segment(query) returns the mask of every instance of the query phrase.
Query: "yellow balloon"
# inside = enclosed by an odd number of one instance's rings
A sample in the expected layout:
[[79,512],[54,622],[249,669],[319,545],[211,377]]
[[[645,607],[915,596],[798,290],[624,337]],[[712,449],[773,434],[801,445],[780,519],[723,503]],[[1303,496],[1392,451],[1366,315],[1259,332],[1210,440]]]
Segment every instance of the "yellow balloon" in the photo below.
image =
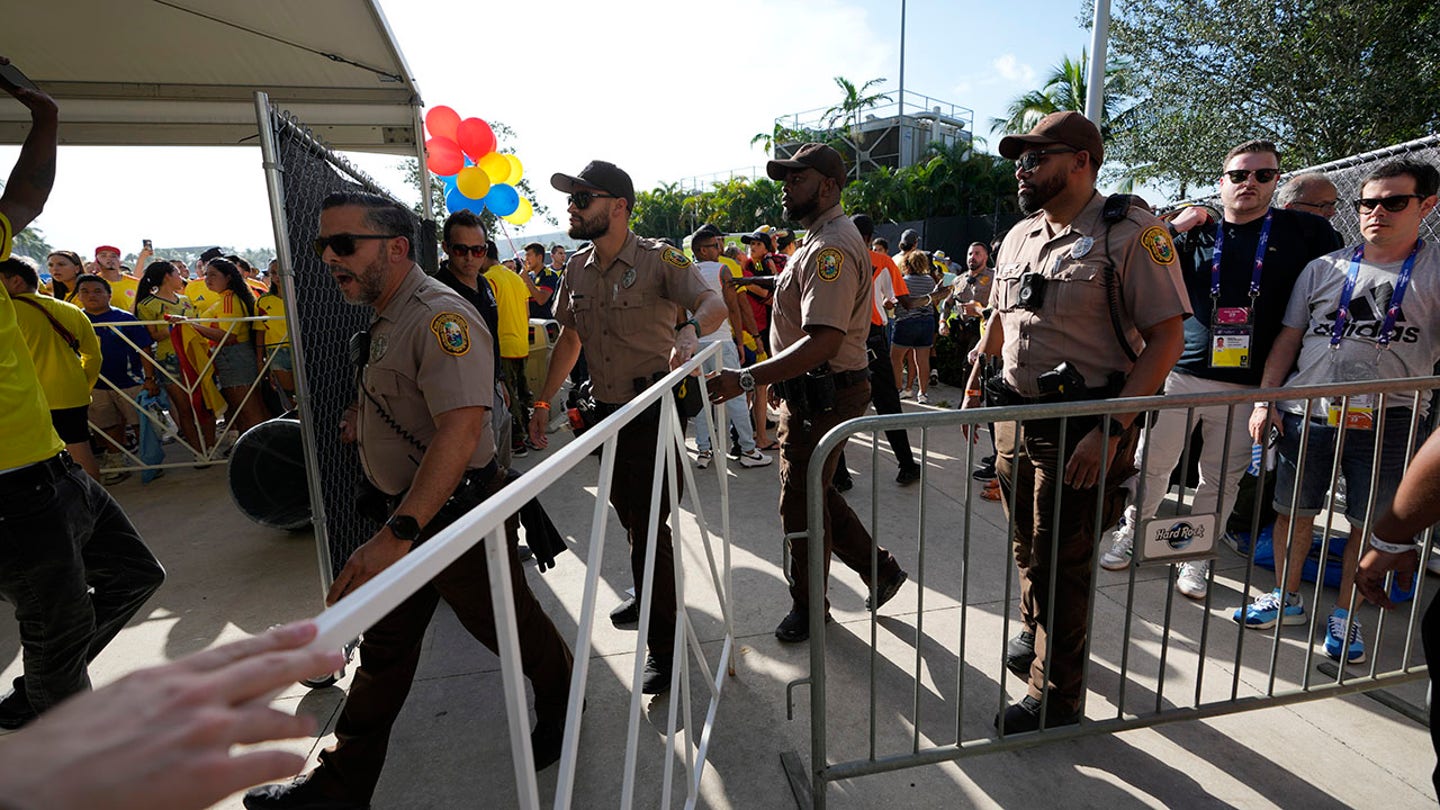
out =
[[520,160],[514,154],[504,154],[503,156],[509,165],[509,173],[507,178],[504,182],[512,186],[517,184],[521,179],[523,175],[523,166]]
[[505,155],[495,152],[491,152],[481,157],[477,163],[477,167],[485,172],[492,184],[500,184],[505,182],[509,175],[511,167]]
[[489,176],[478,167],[470,166],[461,169],[456,178],[456,186],[462,195],[469,199],[477,200],[485,197],[488,193],[492,184]]
[[528,199],[521,197],[519,200],[519,205],[515,211],[509,215],[502,218],[506,221],[516,225],[522,225],[528,221],[533,215],[533,207]]

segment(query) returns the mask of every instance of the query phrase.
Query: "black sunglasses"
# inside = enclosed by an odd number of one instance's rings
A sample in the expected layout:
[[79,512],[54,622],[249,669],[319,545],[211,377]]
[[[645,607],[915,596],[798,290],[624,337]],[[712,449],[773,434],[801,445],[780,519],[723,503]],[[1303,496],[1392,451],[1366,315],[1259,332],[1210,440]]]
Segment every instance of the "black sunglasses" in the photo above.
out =
[[1372,212],[1378,205],[1388,211],[1393,213],[1405,210],[1409,205],[1410,199],[1425,199],[1421,194],[1402,194],[1378,198],[1363,198],[1354,200],[1352,204],[1357,212]]
[[468,255],[473,255],[479,257],[487,253],[487,244],[474,245],[470,245],[455,243],[446,246],[446,252],[458,258],[462,258]]
[[344,257],[353,255],[358,248],[357,240],[380,240],[398,238],[398,234],[387,235],[365,234],[342,234],[318,237],[313,240],[313,247],[316,255],[322,258],[327,248],[331,249],[337,256]]
[[619,199],[614,195],[603,194],[585,191],[576,191],[568,196],[567,200],[569,204],[574,206],[578,210],[586,210],[594,199]]
[[1018,170],[1027,173],[1032,172],[1042,164],[1045,158],[1051,155],[1071,153],[1080,151],[1072,148],[1064,148],[1062,149],[1051,149],[1028,152],[1015,161]]
[[1245,182],[1253,172],[1257,183],[1263,184],[1268,183],[1277,178],[1280,173],[1279,169],[1270,169],[1249,170],[1243,169],[1229,170],[1222,173],[1233,183],[1238,184]]

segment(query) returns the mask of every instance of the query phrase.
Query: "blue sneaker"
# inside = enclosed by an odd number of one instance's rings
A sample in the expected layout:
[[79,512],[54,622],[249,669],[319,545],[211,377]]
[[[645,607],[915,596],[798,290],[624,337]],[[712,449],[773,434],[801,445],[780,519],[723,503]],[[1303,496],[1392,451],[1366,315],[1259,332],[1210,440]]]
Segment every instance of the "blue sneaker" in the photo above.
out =
[[1297,625],[1307,622],[1302,599],[1298,593],[1292,593],[1287,595],[1282,606],[1280,589],[1259,596],[1249,605],[1235,610],[1232,617],[1234,621],[1252,629],[1267,629],[1273,627],[1278,619],[1282,625]]
[[1349,663],[1363,663],[1366,659],[1364,644],[1360,634],[1360,621],[1351,619],[1348,646],[1344,639],[1348,613],[1346,609],[1337,608],[1330,614],[1327,624],[1327,635],[1325,643],[1325,651],[1332,660],[1341,661],[1341,649],[1346,648],[1346,657]]

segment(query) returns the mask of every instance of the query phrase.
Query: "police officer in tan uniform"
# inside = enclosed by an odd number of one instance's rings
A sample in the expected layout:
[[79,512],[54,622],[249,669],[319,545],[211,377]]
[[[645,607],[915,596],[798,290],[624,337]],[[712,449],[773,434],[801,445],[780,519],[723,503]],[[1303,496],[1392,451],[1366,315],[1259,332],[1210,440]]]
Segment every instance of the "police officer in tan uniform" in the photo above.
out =
[[[326,598],[331,605],[403,557],[415,544],[428,539],[500,487],[490,412],[494,395],[493,339],[475,309],[451,289],[426,275],[415,263],[410,213],[383,198],[359,193],[335,193],[323,200],[316,246],[347,302],[375,308],[358,401],[342,422],[342,438],[357,441],[365,474],[390,507],[390,518],[378,532],[350,556]],[[385,759],[390,730],[413,681],[424,633],[442,597],[472,634],[494,652],[497,644],[484,548],[478,544],[364,633],[360,648],[360,664],[336,727],[337,745],[321,754],[319,767],[291,783],[258,787],[245,796],[246,808],[367,808]],[[559,759],[572,661],[568,647],[531,593],[518,559],[513,521],[507,543],[523,667],[535,690],[537,723],[532,736],[537,768]]]
[[[999,153],[1017,162],[1019,207],[1030,216],[1010,230],[997,255],[991,316],[980,351],[1003,358],[1001,380],[990,387],[990,405],[1154,395],[1181,353],[1188,305],[1168,231],[1147,209],[1118,199],[1106,218],[1107,198],[1094,189],[1104,150],[1097,127],[1076,112],[1047,115],[1029,134],[1002,138]],[[1132,475],[1138,413],[1126,413],[1104,420],[1094,417],[1069,419],[1061,447],[1061,420],[996,423],[997,463],[1005,510],[1014,517],[1013,551],[1020,578],[1023,630],[1007,648],[1007,666],[1029,677],[1029,694],[1002,715],[1006,734],[1038,729],[1047,654],[1051,659],[1046,726],[1076,723],[1083,709],[1083,679],[1097,506],[1103,506],[1103,526],[1113,525],[1123,504],[1122,482]],[[968,384],[963,407],[977,407],[981,402],[978,362]],[[1107,287],[1118,286],[1114,323]],[[1058,545],[1057,569],[1051,570],[1052,545]],[[1053,598],[1054,627],[1045,625]],[[1105,482],[1098,481],[1102,462],[1108,463]]]
[[[783,183],[782,202],[787,218],[800,224],[809,234],[778,277],[745,279],[747,283],[769,283],[775,286],[769,360],[743,370],[725,369],[709,385],[712,401],[720,402],[766,384],[783,399],[779,429],[782,527],[786,534],[805,531],[808,520],[806,501],[807,474],[817,442],[834,426],[863,414],[871,401],[866,345],[871,319],[872,273],[868,247],[840,205],[841,191],[848,181],[843,158],[830,146],[811,142],[801,147],[790,160],[769,160],[766,174]],[[826,533],[824,537],[827,581],[831,552],[871,585],[871,536],[833,484],[839,450],[824,459]],[[810,598],[807,542],[790,543],[790,611],[774,632],[782,642],[800,642],[809,639],[808,606]],[[908,577],[887,549],[879,548],[875,609],[889,600]]]
[[[593,242],[570,258],[553,300],[555,318],[562,326],[530,425],[530,440],[541,448],[547,446],[548,403],[553,399],[584,346],[598,415],[613,414],[665,373],[688,360],[698,348],[698,336],[714,331],[726,318],[725,302],[708,286],[694,264],[678,249],[633,234],[627,225],[636,198],[630,176],[610,162],[592,161],[577,175],[553,174],[551,186],[569,195],[570,237]],[[627,533],[636,595],[610,612],[616,626],[638,622],[660,408],[658,404],[620,431],[610,501]],[[659,695],[670,688],[676,610],[668,492],[662,489],[658,527],[647,657],[642,692]]]

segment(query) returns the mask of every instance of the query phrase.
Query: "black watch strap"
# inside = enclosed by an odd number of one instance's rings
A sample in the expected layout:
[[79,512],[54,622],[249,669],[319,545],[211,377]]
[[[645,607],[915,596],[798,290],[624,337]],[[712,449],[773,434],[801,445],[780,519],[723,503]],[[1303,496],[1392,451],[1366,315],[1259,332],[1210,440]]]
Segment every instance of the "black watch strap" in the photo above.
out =
[[1104,418],[1103,424],[1105,428],[1106,435],[1109,437],[1117,437],[1122,435],[1129,429],[1128,426],[1122,425],[1117,419],[1111,418]]

